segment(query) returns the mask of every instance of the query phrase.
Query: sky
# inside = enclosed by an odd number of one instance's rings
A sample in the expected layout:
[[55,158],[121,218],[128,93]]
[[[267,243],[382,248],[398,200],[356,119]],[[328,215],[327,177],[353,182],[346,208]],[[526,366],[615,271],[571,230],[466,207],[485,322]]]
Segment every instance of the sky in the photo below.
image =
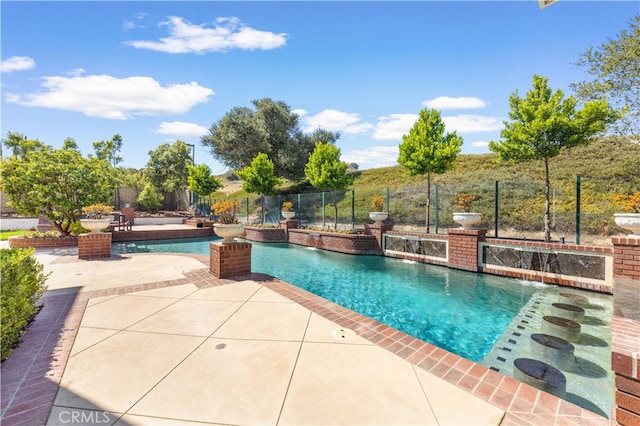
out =
[[341,133],[337,142],[343,162],[358,163],[360,170],[397,165],[398,145],[417,119],[421,108],[439,109],[448,132],[455,131],[463,138],[462,154],[487,154],[489,141],[498,140],[509,111],[509,97],[516,89],[522,97],[531,89],[534,74],[547,77],[552,88],[571,94],[570,84],[590,78],[585,68],[575,65],[581,53],[598,46],[630,27],[631,19],[640,12],[640,1],[585,1],[563,0],[541,9],[536,0],[506,1],[378,1],[372,2],[310,1],[194,1],[1,1],[1,49],[1,138],[14,131],[59,149],[67,137],[74,138],[84,156],[93,153],[93,142],[111,139],[117,133],[123,138],[121,167],[145,168],[150,150],[180,140],[194,145],[195,163],[209,165],[215,175],[228,171],[199,140],[233,107],[253,107],[251,101],[264,98],[285,102],[299,117],[300,129],[308,134],[318,127]]

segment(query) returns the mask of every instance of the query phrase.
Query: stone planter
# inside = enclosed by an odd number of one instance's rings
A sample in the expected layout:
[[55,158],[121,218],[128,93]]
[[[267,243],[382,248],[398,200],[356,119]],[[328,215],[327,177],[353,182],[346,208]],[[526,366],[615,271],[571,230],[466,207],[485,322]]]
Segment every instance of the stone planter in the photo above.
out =
[[287,220],[292,219],[295,217],[295,211],[281,211],[282,216]]
[[382,224],[382,222],[388,218],[388,212],[369,212],[369,216],[371,220],[372,220],[377,224]]
[[235,242],[235,238],[241,235],[244,231],[244,224],[223,224],[216,223],[214,226],[214,232],[219,236],[223,238],[222,243],[231,243]]
[[482,215],[481,213],[461,212],[453,213],[453,219],[456,223],[460,224],[462,229],[472,229],[474,225],[480,222]]
[[631,234],[628,236],[639,237],[640,239],[640,213],[618,213],[614,215],[614,220],[616,224],[620,227],[631,231]]
[[81,222],[82,227],[90,231],[90,233],[100,233],[104,229],[108,228],[111,222],[111,219],[108,218],[104,219],[80,219],[80,224]]

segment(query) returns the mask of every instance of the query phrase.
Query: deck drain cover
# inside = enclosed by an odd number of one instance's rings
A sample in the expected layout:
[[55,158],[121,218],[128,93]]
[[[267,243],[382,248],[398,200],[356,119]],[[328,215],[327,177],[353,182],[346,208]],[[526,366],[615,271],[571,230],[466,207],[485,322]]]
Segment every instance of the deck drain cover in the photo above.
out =
[[353,339],[356,335],[354,331],[350,329],[341,327],[339,328],[333,329],[330,333],[331,337],[336,340],[341,341],[349,340]]
[[222,349],[226,348],[227,345],[224,343],[220,343],[215,346],[215,348],[219,350]]

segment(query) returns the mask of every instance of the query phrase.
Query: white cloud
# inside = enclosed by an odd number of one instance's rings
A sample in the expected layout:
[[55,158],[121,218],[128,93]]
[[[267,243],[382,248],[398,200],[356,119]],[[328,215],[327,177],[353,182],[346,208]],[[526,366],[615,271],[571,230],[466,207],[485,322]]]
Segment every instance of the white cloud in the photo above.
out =
[[456,131],[460,133],[467,133],[488,132],[500,130],[503,128],[502,118],[486,116],[461,114],[454,116],[448,116],[442,117],[446,127],[446,132]]
[[375,129],[373,136],[373,139],[378,140],[388,140],[401,141],[404,134],[408,134],[410,129],[415,123],[419,117],[417,114],[392,114],[391,115],[379,117]]
[[159,134],[168,135],[188,137],[198,137],[202,136],[208,132],[208,129],[206,127],[193,123],[175,121],[173,122],[162,122],[156,130],[155,133]]
[[362,122],[359,114],[355,113],[349,113],[331,109],[326,109],[316,115],[305,117],[304,121],[306,125],[304,131],[311,132],[319,127],[329,131],[338,132],[349,134],[357,134],[364,133],[374,128],[370,123]]
[[484,148],[488,147],[489,143],[490,142],[484,141],[475,141],[471,143],[472,148],[473,147]]
[[308,111],[307,111],[303,109],[296,109],[292,110],[292,113],[296,114],[300,117],[302,117],[308,114]]
[[35,68],[36,64],[32,58],[25,56],[14,56],[7,59],[0,64],[0,71],[3,72],[23,71]]
[[202,54],[217,51],[226,51],[232,49],[254,50],[255,49],[268,50],[285,46],[287,34],[282,32],[278,34],[266,31],[257,30],[244,25],[238,18],[232,17],[217,18],[214,25],[210,28],[205,25],[194,25],[180,17],[170,16],[167,21],[160,24],[168,27],[170,36],[162,38],[158,41],[140,40],[129,41],[125,43],[136,48],[154,50],[169,53],[197,53]]
[[397,165],[397,159],[399,155],[399,150],[398,146],[386,147],[388,146],[374,146],[369,148],[366,150],[356,150],[342,153],[341,160],[350,163],[354,163],[358,164],[360,169],[364,169],[381,167],[385,167]]
[[88,116],[113,119],[127,119],[137,115],[154,116],[185,113],[198,104],[207,102],[214,92],[193,82],[186,84],[174,84],[163,87],[155,79],[137,76],[125,78],[118,78],[106,75],[91,75],[87,76],[68,77],[54,76],[44,77],[42,85],[46,91],[21,95],[7,94],[6,101],[30,107],[42,107],[81,112]]
[[429,100],[423,101],[421,105],[438,110],[455,109],[476,109],[485,107],[487,103],[476,97],[460,97],[454,98],[446,96],[442,96]]

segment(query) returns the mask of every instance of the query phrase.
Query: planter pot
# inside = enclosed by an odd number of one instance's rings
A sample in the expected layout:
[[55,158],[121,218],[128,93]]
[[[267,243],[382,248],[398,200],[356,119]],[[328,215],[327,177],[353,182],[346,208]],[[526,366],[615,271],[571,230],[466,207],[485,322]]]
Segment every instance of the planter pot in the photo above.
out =
[[295,216],[295,211],[281,211],[282,216],[286,219],[293,219]]
[[82,227],[90,231],[90,233],[97,233],[101,232],[101,230],[109,227],[111,219],[80,219],[80,224],[81,222]]
[[481,213],[461,212],[453,213],[453,219],[456,223],[460,224],[462,229],[472,229],[473,226],[480,222],[482,215]]
[[388,218],[388,212],[369,212],[369,216],[371,220],[372,220],[377,224],[382,224],[382,222]]
[[214,226],[214,232],[219,236],[223,238],[223,243],[232,243],[235,241],[234,238],[239,236],[243,233],[244,229],[244,224],[220,224],[216,223]]
[[616,224],[620,227],[631,231],[630,236],[636,237],[640,237],[640,213],[618,213],[614,215],[614,220]]

